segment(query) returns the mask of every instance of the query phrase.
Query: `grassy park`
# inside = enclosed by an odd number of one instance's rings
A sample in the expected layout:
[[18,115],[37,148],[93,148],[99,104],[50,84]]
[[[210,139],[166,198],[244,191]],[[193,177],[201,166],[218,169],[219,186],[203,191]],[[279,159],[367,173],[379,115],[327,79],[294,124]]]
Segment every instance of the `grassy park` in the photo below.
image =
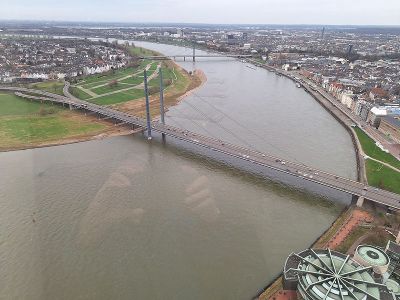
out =
[[370,185],[396,193],[400,194],[400,173],[382,164],[372,160],[366,160],[366,169],[368,182]]
[[353,129],[355,129],[358,138],[362,146],[364,153],[370,157],[371,157],[377,160],[387,163],[392,166],[398,169],[400,169],[400,161],[390,154],[383,151],[375,144],[374,140],[369,137],[363,130],[357,127]]
[[88,135],[98,134],[107,129],[107,125],[85,117],[56,105],[38,103],[29,101],[16,96],[14,94],[2,93],[0,96],[0,150],[7,150],[25,148],[40,145],[44,143],[56,143],[61,140],[76,138]]
[[[138,60],[132,66],[99,74],[85,76],[72,83],[71,89],[71,93],[78,98],[101,105],[111,105],[120,104],[134,100],[142,99],[144,97],[143,84],[144,79],[142,75],[146,69],[149,82],[150,95],[158,92],[159,88],[159,68],[163,73],[163,80],[165,88],[177,92],[186,91],[189,85],[189,80],[187,74],[182,74],[185,72],[172,63],[163,61]],[[134,56],[141,56],[158,55],[158,53],[139,47],[130,47],[128,51]]]
[[[78,112],[71,111],[60,106],[32,101],[20,98],[11,93],[0,93],[0,151],[30,148],[46,145],[61,144],[73,141],[89,139],[99,134],[120,133],[119,129],[104,121],[99,121],[94,117],[86,116]],[[197,87],[202,83],[201,78],[197,76],[192,76],[171,61],[161,61],[138,60],[131,66],[103,73],[71,79],[70,93],[80,99],[101,105],[111,105],[115,108],[142,116],[144,104],[143,71],[147,70],[149,87],[150,101],[158,101],[159,87],[159,70],[162,69],[165,92],[165,103],[166,107],[176,104],[180,97],[188,91]],[[63,95],[64,81],[47,81],[27,85],[27,87],[46,91],[57,94]],[[155,55],[152,51],[140,48],[130,48],[131,53],[138,55]],[[158,107],[152,105],[152,110],[157,109],[154,114],[158,113]]]
[[135,66],[114,70],[104,73],[87,76],[74,83],[71,87],[71,93],[78,98],[84,100],[101,105],[108,105],[120,103],[138,99],[144,97],[143,86],[143,73],[146,68],[149,79],[153,80],[158,78],[158,70],[159,62],[143,61]]
[[[366,165],[366,173],[368,182],[370,185],[396,193],[400,194],[400,173],[376,161],[369,159],[367,159],[365,163]],[[372,139],[359,128],[356,126],[355,131],[365,154],[370,157],[380,161],[388,164],[400,170],[400,161],[390,154],[383,151],[378,147],[376,145],[373,139]]]

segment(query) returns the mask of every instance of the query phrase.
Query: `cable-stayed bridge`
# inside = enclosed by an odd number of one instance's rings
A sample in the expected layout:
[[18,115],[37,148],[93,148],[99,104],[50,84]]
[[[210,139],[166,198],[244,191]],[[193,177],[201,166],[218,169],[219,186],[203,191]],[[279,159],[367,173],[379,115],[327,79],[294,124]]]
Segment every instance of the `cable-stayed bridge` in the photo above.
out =
[[[149,130],[148,123],[152,131],[212,150],[227,155],[231,157],[298,177],[298,178],[350,194],[359,197],[358,205],[362,205],[364,199],[395,209],[400,209],[400,195],[380,189],[349,179],[313,168],[300,163],[294,162],[236,145],[203,135],[155,121],[152,122],[126,113],[78,99],[74,97],[66,97],[43,91],[17,87],[0,87],[0,90],[11,91],[17,95],[34,101],[51,102],[66,106],[72,109],[77,109],[86,113],[95,114],[99,117],[107,119],[113,120],[120,125],[125,125],[133,128],[138,127]],[[68,84],[63,91],[67,92]]]

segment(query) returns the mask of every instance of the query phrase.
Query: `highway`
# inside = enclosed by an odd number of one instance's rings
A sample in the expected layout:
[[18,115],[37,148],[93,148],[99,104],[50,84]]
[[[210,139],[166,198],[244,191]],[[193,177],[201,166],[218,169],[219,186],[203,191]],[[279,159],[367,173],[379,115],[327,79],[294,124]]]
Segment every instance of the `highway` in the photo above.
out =
[[[328,187],[353,195],[360,196],[377,203],[382,204],[394,209],[400,209],[400,195],[370,186],[365,185],[359,182],[322,171],[302,164],[284,160],[280,158],[232,144],[216,139],[168,125],[164,125],[154,120],[151,125],[153,131],[193,144],[242,160],[258,165],[262,166]],[[19,96],[39,101],[50,101],[64,105],[68,105],[72,109],[78,109],[91,112],[107,118],[113,119],[123,124],[146,128],[146,120],[135,116],[106,107],[94,104],[72,97],[67,97],[53,94],[48,92],[16,87],[0,87],[0,90],[6,90],[16,92]],[[30,96],[26,94],[35,94],[35,96]]]

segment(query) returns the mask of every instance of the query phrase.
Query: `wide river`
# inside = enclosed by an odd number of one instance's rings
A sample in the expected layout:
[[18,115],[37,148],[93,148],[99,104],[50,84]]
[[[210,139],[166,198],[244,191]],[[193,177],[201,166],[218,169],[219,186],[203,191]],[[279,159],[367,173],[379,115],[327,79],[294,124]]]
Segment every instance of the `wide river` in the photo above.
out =
[[[112,138],[76,144],[0,154],[0,299],[250,299],[278,275],[288,254],[306,248],[327,229],[350,200],[348,196],[247,164],[234,162],[225,157],[167,138],[166,144],[162,144],[157,136],[151,143],[139,135]],[[168,123],[303,163],[350,178],[356,178],[355,155],[349,134],[317,102],[290,80],[236,60],[199,58],[196,62],[177,62],[187,70],[202,69],[209,81],[166,114]],[[159,44],[137,43],[143,46],[168,54],[191,53],[190,49]]]

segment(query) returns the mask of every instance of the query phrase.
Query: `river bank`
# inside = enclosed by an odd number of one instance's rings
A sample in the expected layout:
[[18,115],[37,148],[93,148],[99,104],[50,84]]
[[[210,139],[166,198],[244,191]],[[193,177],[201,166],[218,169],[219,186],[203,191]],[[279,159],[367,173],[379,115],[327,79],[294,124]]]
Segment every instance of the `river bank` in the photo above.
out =
[[[69,120],[75,124],[87,123],[96,124],[102,127],[102,130],[96,130],[80,134],[76,134],[59,138],[55,137],[48,139],[34,139],[28,138],[28,140],[17,140],[7,143],[7,139],[3,139],[4,143],[0,143],[0,152],[5,152],[63,145],[107,138],[115,136],[120,136],[132,134],[139,132],[122,126],[116,126],[108,121],[100,120],[93,116],[87,116],[82,114],[69,111],[57,113],[57,117],[59,113],[67,122]],[[165,63],[168,67],[173,69],[176,79],[174,83],[166,88],[164,97],[166,110],[171,107],[181,102],[184,98],[203,85],[207,79],[202,71],[198,70],[190,74],[171,60]],[[142,117],[145,115],[145,98],[143,97],[117,105],[111,105],[113,108]],[[159,117],[159,94],[155,94],[150,97],[152,118],[155,119]],[[29,137],[29,131],[33,131],[31,127],[23,130],[27,131]]]

